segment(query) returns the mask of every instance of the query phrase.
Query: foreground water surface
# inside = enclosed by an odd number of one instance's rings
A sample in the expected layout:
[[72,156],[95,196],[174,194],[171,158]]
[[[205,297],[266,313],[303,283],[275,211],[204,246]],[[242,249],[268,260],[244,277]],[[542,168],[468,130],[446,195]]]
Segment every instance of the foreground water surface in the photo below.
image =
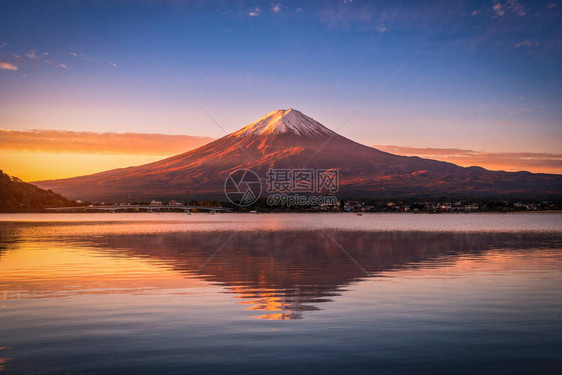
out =
[[447,374],[454,373],[562,373],[562,214],[460,214],[424,215],[402,214],[212,214],[91,214],[0,214],[0,371],[8,373],[235,373],[377,373]]

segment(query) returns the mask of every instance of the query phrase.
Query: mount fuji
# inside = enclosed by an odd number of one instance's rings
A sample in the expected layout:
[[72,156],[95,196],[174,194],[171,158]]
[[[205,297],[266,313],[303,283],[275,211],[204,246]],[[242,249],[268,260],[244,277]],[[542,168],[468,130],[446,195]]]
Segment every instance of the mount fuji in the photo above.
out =
[[340,190],[337,197],[424,197],[441,195],[459,197],[560,197],[562,193],[562,175],[521,172],[490,171],[480,167],[462,167],[446,162],[391,154],[357,143],[334,132],[313,119],[294,109],[273,111],[253,123],[208,144],[188,152],[145,165],[111,170],[90,175],[64,179],[33,182],[38,186],[49,189],[73,199],[96,201],[135,201],[157,199],[226,199],[223,192],[225,180],[230,173],[238,169],[250,169],[263,179],[270,168],[338,169],[340,174]]

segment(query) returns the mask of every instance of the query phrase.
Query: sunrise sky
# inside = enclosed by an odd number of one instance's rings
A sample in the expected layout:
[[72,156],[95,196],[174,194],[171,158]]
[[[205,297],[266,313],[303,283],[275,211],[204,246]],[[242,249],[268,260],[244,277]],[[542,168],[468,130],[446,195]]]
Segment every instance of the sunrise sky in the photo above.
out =
[[562,1],[541,1],[348,1],[129,1],[4,1],[0,3],[0,136],[0,169],[28,181],[73,176],[153,161],[203,144],[225,134],[172,80],[179,82],[227,132],[237,130],[276,109],[293,107],[335,131],[359,109],[339,133],[365,145],[383,145],[383,151],[449,160],[461,165],[480,165],[493,169],[562,173]]

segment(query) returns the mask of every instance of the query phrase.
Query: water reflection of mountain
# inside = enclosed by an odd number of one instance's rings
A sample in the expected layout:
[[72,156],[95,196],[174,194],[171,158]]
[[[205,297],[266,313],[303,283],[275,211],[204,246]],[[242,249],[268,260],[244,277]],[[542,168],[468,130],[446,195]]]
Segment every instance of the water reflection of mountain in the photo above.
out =
[[[342,293],[351,283],[382,272],[407,268],[438,267],[449,264],[460,256],[478,257],[490,250],[532,249],[562,247],[562,238],[559,234],[507,233],[396,232],[366,232],[332,231],[328,235],[320,231],[309,232],[295,231],[277,231],[273,232],[176,232],[160,234],[131,234],[98,236],[84,240],[91,246],[113,254],[118,252],[133,256],[147,257],[158,261],[184,273],[189,277],[195,277],[223,285],[229,292],[233,293],[252,309],[261,312],[260,318],[273,319],[297,319],[302,317],[302,312],[320,309],[321,304]],[[367,275],[343,252],[339,245],[346,249],[353,258],[367,271]],[[205,263],[215,252],[215,256]]]

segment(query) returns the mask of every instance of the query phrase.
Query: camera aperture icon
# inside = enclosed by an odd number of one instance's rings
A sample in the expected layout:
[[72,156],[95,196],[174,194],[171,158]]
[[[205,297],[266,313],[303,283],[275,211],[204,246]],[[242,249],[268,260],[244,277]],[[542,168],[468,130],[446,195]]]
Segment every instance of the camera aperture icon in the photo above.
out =
[[247,169],[239,169],[230,173],[225,180],[224,191],[227,198],[230,202],[238,206],[249,206],[255,203],[260,198],[262,191],[262,186],[261,181],[257,174],[251,170]]

